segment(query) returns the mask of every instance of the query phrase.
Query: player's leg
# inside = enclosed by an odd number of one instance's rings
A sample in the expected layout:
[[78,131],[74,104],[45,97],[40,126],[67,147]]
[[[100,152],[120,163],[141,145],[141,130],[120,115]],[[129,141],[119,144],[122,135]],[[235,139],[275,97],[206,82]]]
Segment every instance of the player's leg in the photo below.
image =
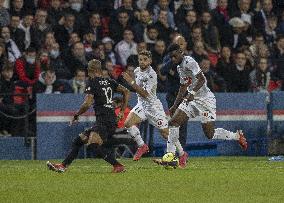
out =
[[138,161],[142,156],[144,154],[149,152],[149,147],[144,142],[142,138],[139,130],[137,126],[140,123],[144,120],[146,120],[145,112],[144,111],[142,107],[138,104],[131,110],[131,111],[126,119],[125,123],[125,127],[127,128],[130,135],[137,144],[138,146],[138,148],[133,158],[134,161]]
[[48,168],[51,170],[58,172],[65,172],[66,168],[72,163],[77,156],[81,147],[88,142],[89,135],[91,128],[86,130],[73,140],[71,149],[66,157],[62,163],[56,164],[52,163],[48,161],[47,164]]
[[91,132],[88,144],[95,152],[96,153],[102,157],[103,159],[114,167],[114,169],[120,168],[123,170],[121,171],[113,171],[116,172],[120,172],[124,171],[124,166],[117,161],[115,157],[115,155],[112,150],[108,149],[109,148],[104,147],[103,143],[107,142],[107,139],[104,139],[103,141],[102,136],[104,135],[100,135],[99,132]]
[[247,143],[242,131],[233,132],[226,130],[222,128],[216,128],[215,130],[214,122],[216,119],[216,102],[215,98],[206,98],[208,99],[204,99],[198,108],[202,111],[200,115],[201,116],[201,120],[203,131],[207,138],[210,139],[232,140],[237,140],[242,148],[245,150],[247,149]]
[[[185,112],[185,104],[182,103],[176,111],[171,119],[170,118],[169,125],[169,133],[168,146],[168,151],[172,151],[173,150],[172,146],[173,147],[171,143],[173,143],[175,148],[177,151],[179,155],[179,161],[180,167],[185,168],[188,156],[188,155],[183,149],[179,141],[179,127],[186,122],[187,122],[188,118],[189,118],[189,112],[188,114],[186,110]],[[192,118],[193,116],[194,115],[190,115]]]

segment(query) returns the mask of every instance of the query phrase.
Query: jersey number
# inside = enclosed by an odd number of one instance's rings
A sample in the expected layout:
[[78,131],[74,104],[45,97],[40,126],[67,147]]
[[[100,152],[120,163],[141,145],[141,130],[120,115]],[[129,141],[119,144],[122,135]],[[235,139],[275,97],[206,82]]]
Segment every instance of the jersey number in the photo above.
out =
[[111,87],[106,87],[108,88],[102,88],[105,94],[106,98],[107,104],[112,104],[113,100],[112,102],[112,91]]

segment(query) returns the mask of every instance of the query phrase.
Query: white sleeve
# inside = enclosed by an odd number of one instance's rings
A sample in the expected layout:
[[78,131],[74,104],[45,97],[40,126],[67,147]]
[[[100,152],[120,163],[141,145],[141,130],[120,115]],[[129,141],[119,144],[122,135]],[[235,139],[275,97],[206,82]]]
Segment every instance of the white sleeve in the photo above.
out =
[[152,73],[148,75],[147,80],[144,84],[144,87],[143,88],[150,94],[152,91],[153,93],[153,88],[156,88],[157,86],[157,77],[156,73],[154,74],[153,75]]
[[201,72],[201,70],[198,64],[195,60],[190,60],[192,61],[189,61],[185,64],[186,68],[187,69],[191,71],[193,76],[195,77],[197,75]]

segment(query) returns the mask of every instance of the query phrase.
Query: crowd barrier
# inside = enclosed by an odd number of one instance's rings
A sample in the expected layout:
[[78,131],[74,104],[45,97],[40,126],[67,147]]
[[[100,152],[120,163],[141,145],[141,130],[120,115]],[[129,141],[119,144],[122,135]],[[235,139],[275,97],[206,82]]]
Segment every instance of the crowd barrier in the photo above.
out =
[[[186,149],[192,156],[240,155],[247,155],[256,156],[267,155],[268,141],[271,136],[284,136],[284,127],[283,123],[284,119],[284,92],[271,93],[273,94],[261,93],[222,93],[216,94],[217,104],[217,116],[216,127],[221,127],[233,131],[241,129],[245,132],[250,146],[246,152],[242,151],[236,141],[216,141],[208,140],[203,133],[201,127],[200,122],[196,119],[188,121],[188,133]],[[37,123],[36,158],[41,160],[50,159],[62,159],[67,153],[73,139],[75,137],[86,128],[91,126],[95,119],[95,114],[92,109],[80,117],[80,121],[77,125],[69,126],[68,123],[83,101],[85,95],[65,94],[37,94]],[[21,138],[11,141],[9,139],[6,141],[13,144],[5,144],[5,138],[1,138],[0,143],[1,148],[0,155],[0,159],[31,159],[30,152],[33,151],[23,144]],[[150,127],[148,134],[152,135],[152,150],[153,156],[159,156],[164,153],[166,144],[159,134],[157,130]],[[158,94],[159,99],[161,100],[166,112],[168,111],[165,94]],[[130,101],[130,106],[134,106],[137,100],[136,95],[133,94]],[[11,152],[12,145],[17,149]],[[82,151],[80,157],[84,156]]]

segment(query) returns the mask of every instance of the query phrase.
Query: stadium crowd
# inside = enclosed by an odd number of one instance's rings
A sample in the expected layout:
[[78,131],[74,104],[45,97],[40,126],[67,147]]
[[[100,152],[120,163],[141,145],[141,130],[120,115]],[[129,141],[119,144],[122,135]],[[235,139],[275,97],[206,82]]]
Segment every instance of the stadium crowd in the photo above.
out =
[[[146,49],[152,51],[153,61],[152,65],[158,76],[158,92],[166,92],[169,105],[175,97],[178,89],[179,83],[178,73],[167,55],[167,46],[171,43],[178,43],[183,49],[185,54],[190,55],[198,62],[207,79],[208,87],[214,92],[244,92],[277,91],[284,90],[284,43],[284,0],[102,0],[0,0],[0,70],[1,74],[0,85],[0,111],[9,114],[15,111],[14,105],[20,105],[24,103],[25,97],[10,94],[29,94],[28,100],[31,109],[35,108],[35,93],[83,93],[85,88],[87,76],[86,71],[88,61],[92,59],[100,59],[103,64],[105,77],[111,77],[120,83],[126,84],[120,74],[124,71],[131,75],[138,64],[137,53]],[[5,118],[1,114],[1,131],[11,125],[4,122]]]

